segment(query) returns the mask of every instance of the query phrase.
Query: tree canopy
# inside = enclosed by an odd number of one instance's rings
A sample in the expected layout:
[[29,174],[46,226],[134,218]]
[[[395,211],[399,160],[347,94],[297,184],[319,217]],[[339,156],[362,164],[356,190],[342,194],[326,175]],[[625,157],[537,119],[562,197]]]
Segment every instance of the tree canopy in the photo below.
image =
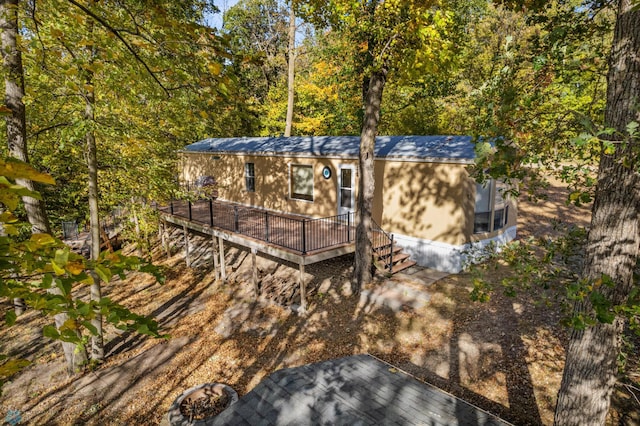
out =
[[[45,329],[45,336],[82,344],[77,328],[96,334],[91,321],[99,313],[118,326],[158,336],[157,324],[108,301],[75,299],[72,287],[108,280],[126,270],[158,271],[145,260],[96,253],[90,261],[75,255],[44,229],[28,235],[17,224],[29,219],[29,211],[19,201],[24,195],[43,199],[55,235],[62,220],[89,221],[89,199],[99,200],[101,215],[123,206],[139,217],[153,201],[165,201],[176,189],[177,152],[187,144],[207,137],[281,135],[286,129],[289,59],[295,60],[295,93],[291,135],[361,135],[358,249],[356,268],[360,285],[370,269],[370,214],[373,189],[373,144],[377,134],[470,134],[476,141],[477,163],[469,171],[478,182],[498,178],[510,184],[511,196],[541,197],[549,175],[565,181],[572,191],[567,202],[579,205],[594,203],[591,229],[570,229],[565,237],[554,241],[518,241],[501,252],[487,255],[515,265],[514,277],[500,284],[509,294],[537,283],[561,289],[570,312],[565,321],[573,329],[569,352],[571,363],[587,352],[614,354],[603,358],[598,398],[609,401],[620,332],[627,325],[637,326],[640,313],[638,295],[638,126],[637,96],[640,86],[638,2],[565,0],[492,2],[451,0],[323,1],[241,0],[225,12],[222,29],[208,28],[207,16],[218,11],[209,1],[125,0],[106,2],[95,0],[15,0],[8,9],[17,13],[18,35],[13,41],[21,55],[22,76],[6,59],[2,76],[22,85],[28,163],[2,159],[0,166],[0,219],[5,229],[0,238],[0,297],[23,298],[30,307],[51,313],[69,312],[71,322]],[[588,380],[577,368],[566,373],[556,421],[560,424],[599,422],[608,405],[581,411],[575,402],[587,392],[570,385]],[[486,300],[496,286],[478,279],[472,296]],[[289,46],[291,15],[299,21],[295,50]],[[10,142],[2,155],[8,158],[15,131],[3,121]],[[25,178],[44,184],[38,188],[20,185]],[[13,105],[4,105],[0,114],[15,113]],[[14,314],[7,313],[6,324],[15,324]],[[58,295],[44,291],[56,286]]]

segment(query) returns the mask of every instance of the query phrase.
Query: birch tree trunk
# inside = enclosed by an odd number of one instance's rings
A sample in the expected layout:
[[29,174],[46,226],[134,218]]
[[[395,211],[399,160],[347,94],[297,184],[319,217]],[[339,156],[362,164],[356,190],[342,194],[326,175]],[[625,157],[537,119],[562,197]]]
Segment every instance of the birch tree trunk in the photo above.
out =
[[[95,127],[95,98],[94,75],[88,66],[85,70],[85,104],[84,119],[89,123],[88,130],[85,135],[86,148],[85,152],[88,172],[88,196],[90,223],[90,237],[91,241],[90,252],[90,259],[95,261],[99,258],[100,248],[99,192],[98,185],[98,170],[97,151],[94,127]],[[100,362],[104,360],[104,352],[102,322],[102,316],[98,307],[94,311],[94,317],[91,321],[97,333],[91,336],[91,360]],[[99,276],[93,271],[90,272],[93,282],[90,288],[90,300],[98,303],[101,299],[101,284]],[[93,63],[96,56],[95,48],[91,46],[86,49],[89,64]],[[91,36],[93,32],[93,20],[87,16],[87,33]]]
[[387,70],[383,68],[372,73],[365,100],[365,111],[361,135],[358,168],[359,173],[358,186],[357,210],[358,218],[356,230],[356,243],[354,277],[352,281],[352,292],[358,295],[363,285],[371,281],[372,277],[372,249],[371,220],[372,208],[375,186],[374,174],[375,140],[377,133],[383,92],[386,81]]
[[[583,277],[594,282],[606,275],[613,281],[613,286],[602,285],[600,291],[614,305],[626,302],[633,286],[633,273],[638,258],[640,242],[639,214],[640,210],[639,139],[628,135],[626,128],[631,121],[640,122],[640,111],[637,106],[640,94],[640,10],[633,11],[631,0],[620,0],[617,20],[611,52],[605,116],[605,126],[615,129],[616,150],[613,155],[602,154],[598,172],[598,179],[586,252],[586,258]],[[617,366],[616,362],[620,349],[620,339],[624,324],[623,317],[617,317],[612,324],[600,323],[584,330],[574,330],[571,335],[554,420],[555,425],[603,425],[610,407],[610,401],[616,380]],[[587,301],[576,305],[577,312],[591,312],[594,307]]]
[[[0,0],[0,24],[2,45],[3,65],[5,73],[5,105],[11,110],[11,114],[6,116],[7,139],[10,156],[28,163],[28,154],[26,132],[26,113],[23,101],[24,93],[24,74],[21,55],[17,42],[18,30],[18,0]],[[43,201],[29,197],[23,197],[25,208],[33,233],[50,233],[50,226]],[[61,346],[66,360],[68,373],[72,374],[80,369],[87,361],[85,346],[77,346],[73,343],[61,342]],[[59,327],[70,319],[66,313],[61,313],[54,316],[55,326]],[[17,180],[17,183],[31,190],[35,189],[34,183],[29,180]],[[24,303],[23,299],[16,299],[13,304],[20,305],[15,312],[23,311]],[[58,288],[54,287],[47,291],[52,294],[62,294]]]
[[287,109],[286,122],[284,136],[287,137],[291,136],[294,107],[294,98],[295,90],[294,92],[295,69],[295,33],[296,31],[295,16],[293,0],[291,0],[290,4],[288,38],[288,86],[287,93],[288,91]]
[[[23,101],[24,95],[24,77],[21,52],[17,43],[18,31],[18,0],[1,0],[0,5],[0,22],[2,45],[3,65],[5,69],[5,104],[11,113],[5,116],[9,154],[13,157],[25,162],[29,163],[26,133],[26,115]],[[32,227],[32,233],[50,233],[50,228],[44,204],[41,200],[25,196],[23,200],[28,219]],[[18,179],[16,183],[31,190],[36,190],[35,185],[31,180]]]

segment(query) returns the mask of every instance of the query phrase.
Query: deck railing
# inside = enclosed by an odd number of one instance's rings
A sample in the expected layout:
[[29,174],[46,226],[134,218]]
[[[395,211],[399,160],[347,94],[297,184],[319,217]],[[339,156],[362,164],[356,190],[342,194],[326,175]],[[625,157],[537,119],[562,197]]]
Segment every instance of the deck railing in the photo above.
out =
[[383,255],[384,263],[384,269],[391,271],[393,267],[394,247],[394,238],[393,234],[388,233],[381,228],[376,222],[372,220],[372,246],[374,250]]
[[241,234],[259,240],[306,254],[310,252],[352,242],[355,238],[354,223],[354,216],[352,212],[334,216],[316,219],[298,217],[234,204],[207,199],[194,201],[186,200],[172,200],[168,206],[160,208],[164,212],[193,221]]

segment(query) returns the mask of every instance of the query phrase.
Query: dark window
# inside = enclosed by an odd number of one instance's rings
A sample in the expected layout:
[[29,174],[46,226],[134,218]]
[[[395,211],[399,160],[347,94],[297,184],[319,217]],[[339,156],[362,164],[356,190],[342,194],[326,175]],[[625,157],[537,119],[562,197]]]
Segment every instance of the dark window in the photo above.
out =
[[254,163],[245,163],[245,183],[246,191],[249,192],[255,192],[255,174]]
[[505,223],[505,209],[501,209],[499,210],[495,210],[494,215],[494,217],[493,230],[497,230],[503,228]]
[[491,212],[484,212],[482,213],[476,213],[474,223],[474,233],[490,232],[490,222]]
[[352,176],[353,170],[349,168],[341,168],[340,173],[341,173],[340,180],[340,206],[347,209],[353,209],[353,199]]

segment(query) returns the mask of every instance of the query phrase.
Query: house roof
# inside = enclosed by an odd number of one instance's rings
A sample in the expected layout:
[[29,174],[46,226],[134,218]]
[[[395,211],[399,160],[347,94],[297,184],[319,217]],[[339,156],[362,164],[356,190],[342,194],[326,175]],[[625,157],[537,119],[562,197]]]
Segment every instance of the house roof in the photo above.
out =
[[[360,136],[296,136],[294,137],[251,137],[211,138],[200,141],[185,147],[183,152],[221,154],[238,154],[335,157],[357,157],[359,152]],[[436,162],[452,162],[471,163],[475,157],[474,146],[471,136],[415,136],[380,136],[376,138],[375,152],[376,158],[407,160],[418,160]]]

